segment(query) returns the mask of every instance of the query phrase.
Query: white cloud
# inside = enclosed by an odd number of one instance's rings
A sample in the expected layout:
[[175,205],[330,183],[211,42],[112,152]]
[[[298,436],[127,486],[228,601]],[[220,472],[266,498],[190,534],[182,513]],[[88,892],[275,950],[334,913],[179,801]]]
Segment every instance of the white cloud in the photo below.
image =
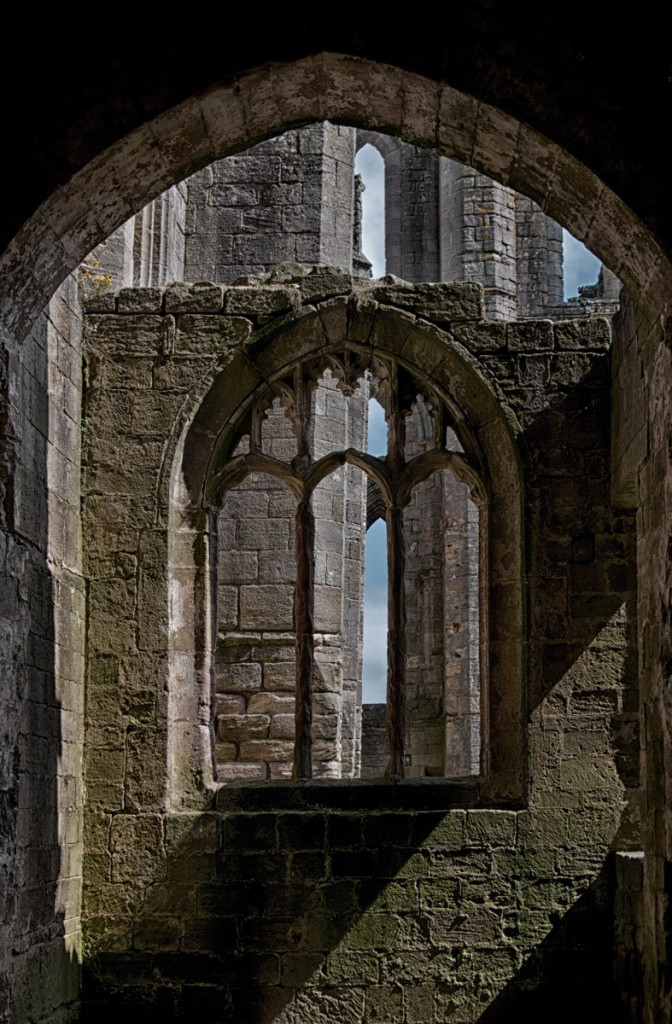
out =
[[368,443],[367,450],[369,454],[377,456],[385,456],[387,453],[387,425],[385,419],[384,410],[377,400],[371,399],[368,406]]
[[587,249],[584,244],[572,236],[567,230],[563,229],[564,300],[578,295],[578,286],[595,283],[598,278],[601,264],[600,260]]

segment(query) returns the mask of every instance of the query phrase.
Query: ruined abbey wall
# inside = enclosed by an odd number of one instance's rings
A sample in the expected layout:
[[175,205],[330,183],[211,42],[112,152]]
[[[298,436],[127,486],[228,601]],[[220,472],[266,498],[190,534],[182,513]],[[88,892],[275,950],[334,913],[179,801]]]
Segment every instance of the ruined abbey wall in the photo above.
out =
[[0,757],[3,837],[9,841],[2,858],[2,892],[0,1018],[8,1020],[46,1020],[57,1007],[63,1021],[77,1015],[80,990],[82,823],[84,796],[82,781],[85,584],[81,569],[81,540],[79,514],[81,376],[81,335],[76,281],[70,277],[19,350],[2,346],[0,368],[2,396],[2,483],[0,487],[2,642],[0,649],[0,672],[6,685],[0,704],[3,743]]
[[[310,275],[295,284],[126,291],[105,297],[87,319],[88,394],[84,523],[90,588],[88,675],[90,724],[87,738],[86,997],[91,1015],[134,1011],[137,1004],[180,1020],[200,1011],[234,1020],[370,1018],[383,1006],[387,1019],[432,1021],[501,1013],[534,1020],[541,1005],[583,1006],[595,1013],[610,1005],[613,874],[608,850],[636,845],[637,770],[628,755],[637,718],[632,601],[633,516],[610,506],[608,405],[610,334],[604,320],[510,324],[485,320],[469,292],[377,285],[340,297],[313,299]],[[515,424],[521,476],[530,619],[526,634],[529,716],[520,709],[530,750],[507,748],[505,732],[487,737],[491,760],[519,758],[526,794],[522,803],[497,801],[475,782],[414,788],[384,785],[277,789],[218,786],[201,736],[208,734],[207,681],[202,675],[209,647],[208,612],[194,554],[207,540],[207,527],[182,490],[206,463],[217,432],[202,410],[233,409],[276,350],[342,345],[345,337],[362,346],[383,346],[422,366],[429,344],[444,345],[446,356],[434,373],[438,386],[454,389],[460,364],[482,379]],[[496,634],[517,585],[505,571],[513,553],[502,535],[489,562],[492,713],[501,671]],[[470,423],[484,444],[494,426],[488,405],[470,410]],[[183,463],[178,441],[192,421],[199,442]],[[332,288],[343,289],[343,275],[334,274]],[[629,793],[632,813],[620,823]],[[172,471],[165,450],[179,457]]]
[[[88,512],[87,562],[93,629],[89,679],[87,875],[87,999],[98,1017],[113,1003],[133,1013],[139,1003],[188,1019],[192,1012],[276,1014],[373,1016],[382,1006],[389,1018],[427,1020],[475,1012],[495,995],[494,1011],[537,1014],[535,1002],[561,999],[569,972],[584,1008],[604,1011],[611,964],[608,960],[612,905],[621,913],[620,952],[626,964],[639,926],[637,866],[619,859],[617,899],[610,869],[594,881],[611,844],[637,845],[636,833],[614,840],[622,790],[636,787],[636,716],[632,688],[632,630],[619,617],[620,602],[632,593],[632,518],[605,503],[607,463],[605,339],[586,326],[487,327],[487,341],[468,324],[456,333],[501,379],[525,426],[525,463],[536,604],[532,661],[531,800],[525,810],[460,807],[459,788],[441,810],[415,805],[387,815],[388,791],[366,797],[375,807],[304,802],[288,808],[234,807],[237,797],[177,814],[170,803],[176,793],[192,792],[178,746],[203,709],[169,720],[159,677],[165,652],[162,529],[165,508],[154,497],[166,424],[189,385],[233,340],[184,320],[178,328],[135,322],[140,336],[127,334],[132,317],[189,317],[203,302],[180,291],[171,309],[162,292],[125,293],[107,307],[108,315],[129,320],[115,331],[120,350],[91,361],[91,403],[107,404],[100,444],[87,434]],[[7,648],[17,689],[5,705],[7,733],[22,765],[19,807],[5,790],[17,841],[7,860],[22,906],[8,908],[15,1013],[34,1019],[73,1013],[77,984],[81,791],[83,585],[76,553],[78,500],[76,414],[79,350],[57,313],[63,294],[52,305],[51,319],[8,369],[5,385],[10,416],[8,464],[19,467],[8,521],[7,608],[21,628]],[[656,326],[631,322],[614,364],[622,398],[637,403],[637,360],[644,357],[665,380],[665,352],[655,362]],[[645,428],[642,409],[626,408],[614,427],[615,478],[629,497]],[[649,801],[664,808],[664,720],[653,684],[644,694],[649,710]],[[655,514],[665,467],[651,457],[646,465],[645,562],[665,563],[664,524]],[[648,829],[648,916],[660,914],[664,901],[665,833]],[[656,662],[657,583],[640,593],[641,622],[652,623],[641,653],[646,666]],[[251,311],[248,292],[235,307],[243,319],[292,310],[292,299],[263,296]],[[650,977],[665,951],[646,949]],[[45,828],[36,836],[33,807],[38,807]],[[45,816],[44,775],[52,786]],[[558,689],[545,690],[567,666]],[[194,574],[185,548],[185,575]]]

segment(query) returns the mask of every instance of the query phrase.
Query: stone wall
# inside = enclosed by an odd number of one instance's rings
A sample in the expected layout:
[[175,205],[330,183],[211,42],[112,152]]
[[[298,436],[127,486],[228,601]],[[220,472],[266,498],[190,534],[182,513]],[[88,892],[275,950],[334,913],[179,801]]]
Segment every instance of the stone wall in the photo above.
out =
[[[275,478],[255,473],[242,486],[228,492],[218,519],[218,561],[217,619],[218,641],[215,655],[217,700],[217,777],[221,780],[255,780],[291,777],[294,741],[294,588],[295,584],[294,527],[296,500],[287,487]],[[269,418],[276,448],[286,439],[282,437],[283,420],[287,425],[290,442],[294,435],[282,409]]]
[[471,168],[443,158],[441,162],[441,227],[442,273],[444,279],[477,282],[483,284],[486,297],[486,310],[489,316],[513,319],[517,313],[518,276],[517,259],[517,226],[515,216],[515,192]]
[[[666,202],[667,158],[657,146],[648,144],[649,122],[639,113],[656,108],[651,98],[662,98],[664,61],[655,26],[640,17],[621,28],[618,44],[624,55],[632,53],[634,25],[647,68],[626,60],[612,77],[602,75],[603,24],[587,25],[586,45],[576,52],[564,20],[506,19],[474,7],[453,33],[418,62],[405,23],[383,37],[376,20],[339,35],[327,32],[320,40],[324,49],[345,45],[347,56],[317,55],[311,33],[290,52],[305,59],[279,67],[273,60],[286,58],[295,27],[285,19],[285,32],[267,46],[255,42],[236,55],[236,63],[224,60],[218,39],[208,48],[193,44],[189,31],[150,49],[143,38],[127,39],[141,59],[118,81],[119,40],[95,36],[97,75],[87,75],[86,47],[71,55],[48,80],[49,101],[37,130],[28,129],[34,104],[30,90],[13,91],[13,116],[25,146],[21,160],[7,163],[13,202],[5,205],[4,238],[18,235],[3,253],[3,324],[20,328],[34,318],[55,285],[100,236],[152,194],[193,166],[278,126],[329,114],[386,126],[466,159],[472,152],[490,173],[506,175],[579,230],[628,282],[633,300],[649,314],[632,318],[640,356],[618,374],[618,401],[626,395],[647,464],[643,477],[640,546],[641,671],[646,710],[647,857],[646,890],[647,983],[645,987],[648,1020],[670,1018],[666,906],[670,891],[669,806],[665,783],[670,714],[664,700],[667,655],[665,637],[669,599],[666,570],[670,517],[665,481],[670,367],[665,324],[670,305],[670,212]],[[14,340],[3,334],[3,344],[14,356]],[[542,54],[545,60],[529,63],[528,54]],[[463,93],[445,83],[454,76]],[[605,120],[605,98],[613,116]],[[36,178],[26,167],[41,168]]]
[[204,280],[229,283],[240,276],[268,272],[280,262],[325,263],[351,270],[353,237],[354,129],[323,123],[293,131],[258,145],[240,155],[217,161],[188,180],[188,193],[184,280],[192,281]]
[[515,195],[517,286],[517,316],[537,316],[550,315],[549,310],[562,308],[564,302],[563,285],[563,237],[562,228],[544,213],[537,204],[527,197]]
[[[450,470],[439,470],[414,488],[404,514],[406,557],[405,582],[407,626],[407,775],[419,777],[479,775],[481,754],[480,731],[481,674],[479,660],[479,627],[481,596],[479,591],[480,545],[479,517],[466,484],[457,480]],[[407,458],[432,449],[436,441],[438,409],[431,413],[420,399],[406,422],[406,452]],[[456,451],[464,451],[453,430],[448,427],[446,447]]]
[[[613,477],[617,500],[637,501],[637,530],[639,669],[641,701],[642,847],[645,855],[642,873],[642,930],[631,934],[629,963],[633,964],[633,954],[641,959],[643,975],[631,979],[633,987],[629,994],[636,1009],[640,995],[646,1024],[669,1016],[672,1005],[672,986],[669,979],[669,951],[672,932],[669,911],[672,882],[669,815],[672,748],[670,723],[665,694],[670,672],[669,608],[671,587],[670,574],[670,489],[671,467],[667,425],[671,418],[669,381],[672,377],[670,322],[647,314],[626,295],[623,309],[616,322],[614,376],[617,400],[612,411],[614,436]],[[629,887],[633,887],[633,873],[631,869]]]
[[[609,489],[609,330],[606,321],[499,323],[486,321],[468,286],[403,287],[386,281],[331,299],[344,286],[317,274],[280,286],[129,291],[102,300],[87,321],[86,475],[84,509],[89,602],[85,996],[90,1019],[114,1015],[286,1022],[302,1018],[434,1022],[446,1020],[534,1020],[550,1005],[580,1021],[614,1009],[611,850],[637,844],[636,689],[632,514],[611,505]],[[489,691],[486,773],[481,781],[383,786],[341,783],[217,788],[207,751],[213,716],[206,666],[210,634],[199,565],[208,565],[207,526],[183,490],[208,486],[208,463],[217,471],[217,424],[233,414],[241,395],[258,386],[285,346],[294,354],[345,339],[359,346],[384,346],[419,367],[442,345],[431,379],[459,400],[491,470],[494,496],[503,473],[515,481],[520,466],[527,571],[516,579],[515,500],[492,499],[488,512],[514,531],[492,525],[488,569]],[[517,648],[528,653],[524,707],[516,704],[514,675],[507,676],[517,649],[502,629],[524,578],[531,615]],[[523,769],[525,801],[496,800],[488,786],[505,759]],[[513,737],[517,721],[525,723],[525,742],[518,748],[504,744],[505,720]],[[497,405],[516,436],[514,458],[497,420]]]
[[0,758],[0,808],[3,882],[0,933],[0,1017],[1,1021],[46,1020],[63,1022],[75,1019],[78,1011],[79,983],[83,788],[82,783],[83,698],[85,596],[80,563],[79,502],[80,375],[79,308],[76,282],[71,277],[57,292],[21,349],[3,345],[0,351],[0,406],[3,423],[0,582],[2,629],[0,649],[0,713],[2,720],[2,754]]
[[645,953],[643,899],[644,869],[644,853],[636,851],[616,854],[616,883],[614,897],[614,939],[615,951],[614,974],[620,997],[621,1009],[621,1019],[628,1024],[638,1024],[643,1019],[644,997],[644,957]]

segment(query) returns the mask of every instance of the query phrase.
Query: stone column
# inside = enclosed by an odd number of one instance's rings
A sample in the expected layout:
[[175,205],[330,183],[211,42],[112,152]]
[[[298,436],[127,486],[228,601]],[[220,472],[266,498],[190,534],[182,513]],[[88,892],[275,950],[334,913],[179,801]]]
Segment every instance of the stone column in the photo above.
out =
[[516,232],[514,192],[473,169],[443,157],[440,159],[441,221],[440,231],[441,249],[441,280],[482,283],[485,291],[485,312],[490,317],[516,318],[516,272]]
[[523,317],[536,317],[549,315],[551,309],[557,310],[563,303],[563,243],[561,227],[544,213],[534,201],[517,193],[515,199],[516,223],[516,243],[518,302],[517,315]]

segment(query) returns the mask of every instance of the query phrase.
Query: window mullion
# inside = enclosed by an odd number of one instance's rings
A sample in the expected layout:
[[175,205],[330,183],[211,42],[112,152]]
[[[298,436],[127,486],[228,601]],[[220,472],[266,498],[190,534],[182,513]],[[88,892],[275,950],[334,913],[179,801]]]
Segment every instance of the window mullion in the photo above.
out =
[[387,739],[389,756],[388,779],[398,781],[404,777],[405,729],[405,714],[406,628],[405,597],[405,548],[403,524],[403,509],[396,503],[387,510],[388,591],[387,698]]
[[310,497],[305,497],[298,503],[295,521],[296,553],[295,619],[296,635],[295,743],[294,748],[293,777],[298,780],[312,777],[312,688],[314,661],[314,567],[315,523]]

